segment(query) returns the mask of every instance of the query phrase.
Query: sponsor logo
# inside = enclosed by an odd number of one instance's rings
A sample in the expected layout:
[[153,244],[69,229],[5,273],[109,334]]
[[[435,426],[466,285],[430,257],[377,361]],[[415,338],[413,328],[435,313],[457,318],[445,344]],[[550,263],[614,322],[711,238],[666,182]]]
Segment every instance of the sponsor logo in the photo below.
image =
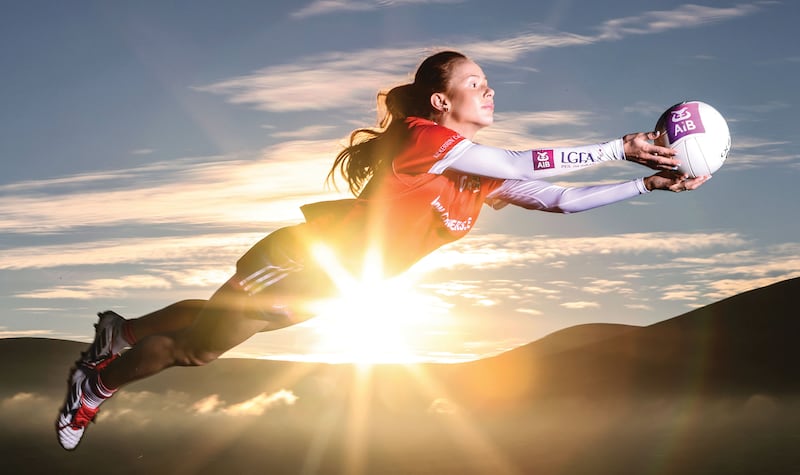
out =
[[461,135],[457,134],[447,139],[440,147],[437,151],[433,156],[436,159],[440,158],[442,154],[444,154],[455,142],[461,138]]
[[674,143],[678,140],[688,135],[705,132],[704,127],[699,112],[699,104],[695,103],[684,104],[675,109],[670,112],[669,120],[667,122],[667,132],[670,143]]
[[450,218],[448,209],[440,202],[440,196],[438,196],[431,202],[431,206],[440,214],[443,223],[445,227],[452,231],[467,231],[471,229],[473,222],[472,217],[469,217],[465,220]]
[[555,166],[554,155],[553,150],[532,150],[533,168],[535,170],[540,170],[553,169]]
[[593,162],[597,161],[594,157],[591,152],[561,152],[561,163],[570,164],[579,164]]

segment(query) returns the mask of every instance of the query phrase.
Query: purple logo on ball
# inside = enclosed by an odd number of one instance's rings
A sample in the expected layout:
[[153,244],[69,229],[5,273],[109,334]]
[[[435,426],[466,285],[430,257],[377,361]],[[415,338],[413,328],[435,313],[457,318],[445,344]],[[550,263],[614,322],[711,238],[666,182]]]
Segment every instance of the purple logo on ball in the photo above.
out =
[[678,140],[688,135],[705,132],[699,111],[699,104],[695,102],[693,103],[687,103],[678,105],[669,111],[669,116],[666,123],[669,142],[674,144]]
[[550,169],[554,168],[554,155],[553,150],[548,149],[548,150],[532,150],[533,166],[534,170],[539,170]]

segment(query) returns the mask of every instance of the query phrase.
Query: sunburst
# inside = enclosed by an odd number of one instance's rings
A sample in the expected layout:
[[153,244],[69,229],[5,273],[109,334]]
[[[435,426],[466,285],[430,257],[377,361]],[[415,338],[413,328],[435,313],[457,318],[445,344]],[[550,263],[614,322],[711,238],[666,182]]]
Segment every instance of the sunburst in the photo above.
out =
[[328,362],[349,362],[361,364],[386,363],[412,363],[421,360],[414,343],[420,329],[442,309],[434,297],[420,293],[415,288],[415,282],[411,274],[390,278],[384,278],[381,263],[376,253],[368,253],[361,276],[354,276],[341,266],[333,253],[323,246],[318,245],[313,247],[315,257],[332,277],[339,289],[339,295],[335,298],[320,302],[317,309],[317,316],[311,325],[315,330],[318,337],[315,353],[326,356]]

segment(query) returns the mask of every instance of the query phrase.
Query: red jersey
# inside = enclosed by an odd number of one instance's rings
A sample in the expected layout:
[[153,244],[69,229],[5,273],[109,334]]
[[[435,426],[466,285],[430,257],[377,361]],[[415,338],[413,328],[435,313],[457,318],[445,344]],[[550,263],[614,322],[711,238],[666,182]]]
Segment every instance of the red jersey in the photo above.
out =
[[373,176],[357,199],[318,203],[306,205],[302,209],[313,231],[313,238],[320,239],[333,246],[354,272],[366,249],[376,249],[383,258],[384,271],[388,276],[402,272],[426,255],[443,245],[463,237],[475,224],[487,195],[501,185],[504,180],[460,173],[446,169],[441,173],[431,173],[432,169],[453,147],[465,138],[456,132],[428,120],[413,117],[405,120],[408,134],[403,147],[392,161],[391,166]]

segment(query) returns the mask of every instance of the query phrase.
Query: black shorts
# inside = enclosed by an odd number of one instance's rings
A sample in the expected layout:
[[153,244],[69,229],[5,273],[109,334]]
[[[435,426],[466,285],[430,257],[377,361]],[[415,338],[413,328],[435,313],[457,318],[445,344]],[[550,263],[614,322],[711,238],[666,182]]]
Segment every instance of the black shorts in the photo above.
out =
[[312,301],[332,296],[335,288],[327,274],[319,267],[311,256],[308,247],[307,224],[301,224],[276,230],[257,243],[238,260],[234,279],[237,285],[255,301],[261,318],[272,320],[289,318],[308,313],[307,306]]

